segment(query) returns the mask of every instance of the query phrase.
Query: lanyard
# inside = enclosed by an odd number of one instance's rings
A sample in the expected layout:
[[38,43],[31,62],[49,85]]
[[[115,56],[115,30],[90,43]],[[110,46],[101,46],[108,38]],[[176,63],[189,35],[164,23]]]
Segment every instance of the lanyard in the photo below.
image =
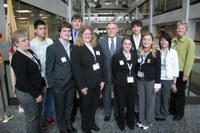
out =
[[127,63],[129,71],[130,76],[131,74],[132,64]]
[[[161,61],[162,65],[161,63],[162,68],[166,69],[166,58],[168,53],[168,49],[167,52],[164,56],[164,58],[162,62]],[[163,52],[161,50],[161,56],[163,56]]]

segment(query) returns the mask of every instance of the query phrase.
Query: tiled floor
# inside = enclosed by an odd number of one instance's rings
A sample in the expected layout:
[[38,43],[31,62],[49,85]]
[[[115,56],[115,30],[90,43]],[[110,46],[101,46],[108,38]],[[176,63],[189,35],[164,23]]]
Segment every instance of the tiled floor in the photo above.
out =
[[[185,112],[185,116],[181,121],[177,122],[173,121],[171,116],[168,117],[167,121],[159,122],[154,122],[152,126],[147,130],[143,130],[135,126],[135,130],[131,130],[126,127],[125,131],[123,133],[174,133],[199,133],[200,131],[200,105],[186,105]],[[18,113],[18,107],[16,106],[10,106],[8,107],[7,108],[8,112],[15,115],[14,119],[13,119],[6,123],[0,123],[0,133],[25,133],[25,118],[24,113]],[[121,133],[121,132],[117,126],[117,125],[114,118],[112,117],[111,121],[107,122],[102,121],[104,117],[103,115],[103,111],[101,107],[99,107],[97,113],[96,118],[96,122],[99,126],[101,130],[97,133]],[[78,133],[81,133],[80,124],[81,121],[80,114],[78,114],[75,121],[74,126],[77,129]],[[56,126],[50,127],[52,126],[48,127],[48,133],[58,133],[58,130]],[[3,114],[1,109],[0,111],[1,115]]]

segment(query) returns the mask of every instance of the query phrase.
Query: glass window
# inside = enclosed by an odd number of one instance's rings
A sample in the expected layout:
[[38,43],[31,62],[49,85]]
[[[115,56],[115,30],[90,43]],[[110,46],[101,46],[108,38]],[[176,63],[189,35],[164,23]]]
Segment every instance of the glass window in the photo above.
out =
[[[34,21],[38,20],[39,19],[44,21],[47,25],[47,34],[50,38],[54,39],[58,37],[57,34],[57,27],[60,22],[65,20],[65,18],[59,16],[48,12],[44,10],[34,7],[25,3],[21,2],[18,0],[13,0],[13,4],[14,10],[15,19],[17,26],[18,29],[22,29],[26,31],[28,34],[30,39],[32,39],[35,37],[34,30]],[[5,14],[7,14],[7,9],[5,9]],[[7,3],[6,0],[3,2],[6,3]]]
[[145,19],[149,18],[149,11],[150,13],[149,6],[149,0],[147,1],[141,5],[139,7],[139,18],[137,19]]
[[182,0],[154,0],[154,15],[155,15],[167,12],[168,11],[175,10],[173,9],[181,8],[182,6]]

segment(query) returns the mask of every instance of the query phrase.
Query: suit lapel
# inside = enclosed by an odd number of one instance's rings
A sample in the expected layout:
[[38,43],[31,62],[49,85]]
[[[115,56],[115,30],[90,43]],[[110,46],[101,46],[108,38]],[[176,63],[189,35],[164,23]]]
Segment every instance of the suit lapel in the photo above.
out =
[[62,55],[63,54],[68,58],[66,59],[70,60],[66,51],[64,47],[58,39],[58,48],[61,53],[62,51]]
[[115,39],[117,40],[116,43],[116,48],[115,53],[120,50],[121,46],[122,48],[122,43],[120,38],[118,37]]

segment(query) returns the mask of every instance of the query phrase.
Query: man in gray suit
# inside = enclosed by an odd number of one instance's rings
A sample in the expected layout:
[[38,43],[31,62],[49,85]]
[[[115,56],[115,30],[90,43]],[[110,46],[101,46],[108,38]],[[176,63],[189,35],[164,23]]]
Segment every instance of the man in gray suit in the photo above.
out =
[[53,44],[47,47],[46,58],[46,73],[47,79],[49,86],[53,88],[53,93],[55,106],[57,125],[60,132],[61,133],[76,133],[76,129],[72,127],[72,124],[70,119],[73,106],[74,102],[75,88],[75,80],[73,76],[71,65],[71,59],[70,59],[72,48],[73,45],[69,43],[69,39],[71,36],[71,29],[72,27],[70,23],[66,22],[62,22],[58,27],[59,39],[55,40]]
[[[107,36],[103,38],[98,40],[98,44],[101,45],[105,57],[105,61],[107,69],[106,71],[107,73],[107,78],[108,76],[105,87],[103,90],[103,96],[104,110],[105,114],[104,121],[109,121],[111,117],[112,108],[111,103],[111,95],[112,77],[111,62],[113,54],[119,51],[122,47],[122,38],[118,37],[117,38],[118,27],[115,23],[111,22],[109,22],[106,26]],[[117,107],[116,98],[114,98],[114,115],[117,120]]]

